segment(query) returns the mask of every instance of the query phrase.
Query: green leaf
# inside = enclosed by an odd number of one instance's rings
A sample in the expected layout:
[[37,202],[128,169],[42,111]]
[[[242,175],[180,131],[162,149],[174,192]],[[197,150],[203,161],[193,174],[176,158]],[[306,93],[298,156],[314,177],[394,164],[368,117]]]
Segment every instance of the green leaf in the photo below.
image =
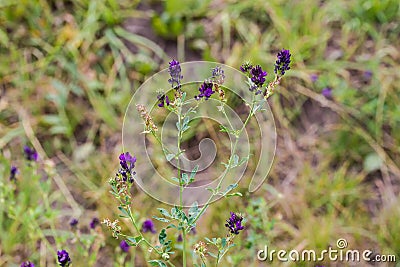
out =
[[208,243],[213,244],[215,244],[213,241],[206,237],[205,238],[205,239]]
[[125,238],[127,239],[125,240],[128,244],[130,246],[136,246],[143,240],[141,236],[132,237],[130,236]]
[[188,212],[189,217],[193,217],[192,218],[196,217],[199,212],[200,212],[200,210],[198,206],[198,202],[196,200],[191,206]]
[[166,242],[167,233],[166,235],[166,229],[162,229],[159,235],[159,240],[160,244],[164,245]]
[[190,119],[188,116],[186,116],[183,121],[182,129],[182,133],[183,132],[190,128],[190,126],[188,126]]
[[238,166],[240,166],[244,163],[248,161],[249,157],[250,156],[245,156],[247,157],[242,158],[238,164]]
[[171,218],[172,217],[166,209],[162,208],[158,208],[158,209],[163,216]]
[[229,185],[223,194],[224,195],[228,194],[231,190],[235,189],[238,185],[239,184],[232,184],[230,185]]
[[153,217],[153,218],[159,221],[167,223],[171,221],[170,220],[165,218],[154,216]]
[[242,197],[243,195],[243,194],[239,192],[234,192],[236,193],[226,194],[225,197],[239,196]]
[[162,261],[160,260],[151,260],[147,262],[151,264],[151,266],[166,267],[168,266]]
[[225,246],[226,246],[227,242],[226,238],[222,238],[221,241],[221,245],[223,249]]
[[236,154],[234,154],[232,158],[232,162],[233,162],[231,166],[232,167],[236,167],[238,164],[239,160],[239,156]]
[[189,182],[189,178],[187,173],[182,173],[182,184],[188,184]]
[[226,133],[230,132],[227,127],[223,126],[225,125],[220,125],[220,132],[228,132]]
[[170,224],[165,228],[168,229],[173,228],[177,229],[178,227],[174,224]]
[[199,165],[196,165],[193,169],[190,175],[190,178],[189,183],[192,183],[194,181],[195,175],[196,175],[199,168]]
[[118,208],[123,214],[119,216],[124,218],[128,218],[130,217],[128,212],[124,207],[120,206],[118,206]]

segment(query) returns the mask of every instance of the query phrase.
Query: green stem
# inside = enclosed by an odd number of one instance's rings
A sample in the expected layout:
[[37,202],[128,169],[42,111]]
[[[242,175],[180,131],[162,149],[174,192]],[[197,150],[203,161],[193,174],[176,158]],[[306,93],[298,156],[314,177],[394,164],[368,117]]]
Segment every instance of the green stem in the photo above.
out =
[[184,227],[182,230],[183,246],[183,266],[186,266],[187,262],[186,261],[186,230]]
[[[180,166],[180,162],[179,157],[181,153],[181,149],[182,129],[182,117],[181,112],[182,114],[182,110],[181,106],[178,106],[177,112],[179,129],[178,130],[177,147],[178,151],[177,162],[177,167],[179,183],[179,208],[183,210],[183,191],[184,187],[182,182],[182,178]],[[186,250],[186,232],[184,228],[182,228],[183,246],[183,252],[182,250],[183,256],[183,267],[187,267]]]
[[218,248],[218,253],[216,262],[215,266],[217,267],[219,263],[220,255],[220,251]]
[[148,247],[150,247],[160,255],[163,253],[156,248],[146,239],[144,237],[142,233],[137,225],[132,213],[130,206],[128,204],[128,211],[129,217],[136,230],[141,237],[141,241],[142,240],[146,243]]
[[[220,188],[222,183],[224,179],[228,173],[231,166],[232,162],[233,155],[235,155],[236,149],[239,139],[240,136],[250,120],[250,119],[253,115],[254,101],[254,94],[253,96],[252,103],[249,114],[248,115],[242,127],[235,137],[237,137],[233,146],[231,155],[229,159],[228,165],[225,170],[220,180],[213,193],[209,198],[206,203],[202,208],[195,218],[193,222],[194,224],[198,220],[208,207],[211,201],[217,193],[219,193]],[[233,127],[232,130],[234,131]],[[225,102],[224,105],[226,105]]]

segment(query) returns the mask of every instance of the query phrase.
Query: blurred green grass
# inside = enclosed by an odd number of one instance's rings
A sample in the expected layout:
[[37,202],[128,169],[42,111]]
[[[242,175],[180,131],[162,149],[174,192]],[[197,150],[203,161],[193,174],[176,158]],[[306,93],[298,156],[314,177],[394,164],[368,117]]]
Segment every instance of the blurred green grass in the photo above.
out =
[[[234,266],[256,265],[256,251],[266,243],[278,248],[324,248],[340,237],[346,237],[352,248],[373,249],[378,252],[400,255],[399,225],[400,133],[400,40],[400,3],[394,0],[322,1],[313,0],[295,1],[199,1],[150,1],[80,0],[68,1],[21,0],[0,2],[0,146],[3,161],[19,162],[22,144],[32,143],[42,158],[52,160],[76,203],[65,200],[66,205],[73,207],[70,216],[80,214],[86,223],[92,216],[111,217],[115,210],[107,188],[107,180],[116,167],[116,157],[121,150],[120,132],[124,112],[131,95],[141,82],[165,66],[171,56],[180,60],[213,60],[237,67],[247,58],[266,67],[272,74],[275,53],[283,47],[291,50],[293,57],[292,69],[271,102],[277,125],[278,145],[276,159],[267,184],[241,203],[218,202],[200,223],[199,235],[223,231],[224,213],[227,209],[245,210],[252,222],[246,236],[238,246],[247,248],[227,258],[226,264]],[[18,263],[21,250],[35,258],[41,257],[32,247],[41,237],[10,239],[4,235],[0,247],[0,262]],[[137,196],[141,213],[157,204],[142,193]],[[107,237],[107,248],[99,256],[113,262],[115,241]],[[325,86],[333,89],[333,99],[326,99],[320,93]],[[1,168],[3,183],[8,179],[8,164]],[[62,198],[59,185],[53,186],[58,200]],[[51,220],[60,223],[64,215],[54,215]],[[10,222],[2,221],[3,230],[11,229]],[[312,83],[311,74],[318,74],[318,80]],[[59,229],[66,228],[61,222]]]

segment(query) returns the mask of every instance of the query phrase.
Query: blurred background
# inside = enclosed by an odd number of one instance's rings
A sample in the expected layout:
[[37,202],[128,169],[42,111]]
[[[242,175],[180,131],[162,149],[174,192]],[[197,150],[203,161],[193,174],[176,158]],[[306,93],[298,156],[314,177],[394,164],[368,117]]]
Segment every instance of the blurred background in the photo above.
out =
[[[278,145],[275,160],[268,181],[254,194],[248,195],[245,188],[241,189],[244,195],[241,200],[216,202],[200,222],[194,240],[215,233],[225,234],[224,223],[227,209],[240,211],[248,218],[247,230],[237,240],[237,245],[221,266],[266,266],[256,261],[256,251],[267,245],[275,249],[323,249],[329,246],[335,247],[337,238],[346,238],[351,249],[370,249],[379,254],[393,254],[400,258],[400,87],[400,2],[395,0],[301,0],[204,1],[198,0],[177,1],[77,0],[66,1],[34,0],[0,1],[0,206],[0,266],[17,266],[29,258],[40,266],[54,266],[54,252],[62,246],[70,251],[76,266],[81,266],[95,249],[99,252],[90,263],[96,266],[132,266],[144,266],[146,251],[132,249],[124,254],[109,232],[99,227],[94,231],[88,226],[93,218],[117,217],[116,203],[109,192],[108,181],[118,167],[117,157],[122,150],[121,133],[124,112],[132,95],[142,82],[167,65],[172,57],[181,61],[204,60],[221,62],[237,68],[246,60],[262,65],[272,76],[276,53],[283,48],[290,49],[292,56],[291,68],[270,103],[277,127]],[[69,220],[78,217],[81,235],[96,236],[89,249],[79,249],[71,234]],[[134,204],[138,214],[152,214],[159,203],[140,191],[135,191]],[[39,154],[40,161],[33,167],[23,159],[23,145],[31,145]],[[11,165],[18,165],[19,171],[12,191],[7,187]],[[288,264],[286,266],[315,266],[308,263]],[[275,261],[271,266],[284,266]],[[179,261],[179,252],[174,260]]]

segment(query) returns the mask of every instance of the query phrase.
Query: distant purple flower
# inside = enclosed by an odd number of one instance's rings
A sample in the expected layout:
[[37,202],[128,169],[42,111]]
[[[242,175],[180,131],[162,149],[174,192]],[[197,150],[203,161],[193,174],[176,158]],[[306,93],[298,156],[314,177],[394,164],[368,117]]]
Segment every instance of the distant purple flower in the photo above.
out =
[[37,161],[38,159],[38,154],[34,149],[29,147],[30,146],[25,146],[24,148],[25,158],[30,161]]
[[224,83],[225,77],[224,71],[221,66],[218,66],[212,69],[212,80],[216,83],[220,85]]
[[168,71],[170,75],[170,79],[167,81],[171,84],[172,88],[177,89],[181,87],[181,81],[183,78],[183,76],[181,74],[181,67],[179,61],[173,60],[170,63],[169,61],[169,66]]
[[125,170],[130,172],[135,166],[136,158],[137,157],[132,157],[129,152],[124,153],[120,154],[119,158],[121,167]]
[[91,229],[95,229],[95,228],[100,222],[98,218],[94,217],[90,223],[89,225]]
[[207,101],[211,96],[211,95],[215,93],[215,91],[213,89],[213,84],[212,82],[208,82],[204,81],[202,85],[200,86],[199,91],[201,93],[197,96],[195,96],[196,101],[197,100],[199,100],[204,97]]
[[327,87],[323,89],[321,93],[324,97],[328,99],[332,99],[333,97],[332,93],[332,89],[329,87]]
[[144,221],[142,225],[142,231],[145,232],[150,232],[154,234],[155,233],[156,233],[153,221],[150,219],[148,219]]
[[313,83],[315,83],[318,79],[318,75],[314,73],[310,75],[310,78]]
[[32,262],[28,261],[24,262],[19,266],[22,267],[35,267],[35,266]]
[[232,234],[234,234],[238,235],[240,230],[243,230],[244,228],[245,227],[241,224],[243,220],[243,217],[240,215],[233,212],[230,212],[230,218],[225,222],[227,222],[225,225],[229,230]]
[[195,227],[191,228],[191,230],[189,232],[189,234],[196,235],[197,232]]
[[57,251],[58,262],[61,267],[66,267],[70,265],[71,261],[71,260],[67,251],[65,250],[60,250],[62,251]]
[[10,173],[10,178],[9,176],[10,181],[15,181],[16,179],[16,175],[18,172],[18,168],[15,166],[11,166]]
[[75,218],[74,218],[69,222],[71,223],[69,223],[71,227],[75,227],[78,223],[78,220]]
[[277,55],[277,60],[275,64],[275,68],[274,71],[278,76],[282,76],[284,75],[286,71],[290,69],[291,57],[290,51],[288,50],[282,49]]
[[240,67],[240,69],[243,73],[247,73],[254,67],[249,63],[251,62],[247,62],[243,63]]
[[170,103],[169,97],[164,94],[161,93],[157,95],[157,98],[159,101],[158,107],[164,107],[165,103],[168,107]]
[[363,75],[366,80],[370,80],[372,78],[373,72],[369,70],[368,70],[364,72],[364,75]]
[[128,243],[124,240],[123,239],[120,243],[120,247],[124,252],[128,252],[130,247]]
[[181,234],[179,234],[176,241],[178,242],[182,242],[183,240],[183,238]]
[[251,76],[251,81],[256,85],[259,87],[261,87],[265,82],[265,76],[267,76],[267,72],[262,70],[261,66],[259,65],[257,65],[252,68],[250,72]]

